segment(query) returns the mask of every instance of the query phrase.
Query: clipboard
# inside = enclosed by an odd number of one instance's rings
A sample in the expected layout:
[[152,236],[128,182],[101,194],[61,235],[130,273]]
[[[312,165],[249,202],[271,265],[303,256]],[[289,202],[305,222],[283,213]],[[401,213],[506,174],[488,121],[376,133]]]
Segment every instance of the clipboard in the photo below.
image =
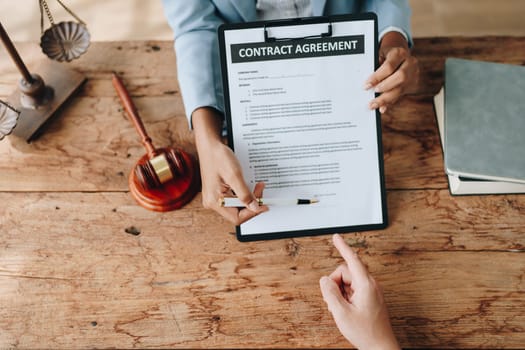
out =
[[388,224],[382,147],[380,113],[368,110],[368,102],[375,97],[374,91],[364,91],[363,84],[378,66],[378,41],[377,16],[373,13],[228,24],[221,25],[218,31],[228,142],[240,162],[246,182],[252,188],[259,180],[266,183],[264,198],[312,198],[318,200],[316,204],[276,206],[236,227],[236,236],[239,241],[247,241],[384,229]]

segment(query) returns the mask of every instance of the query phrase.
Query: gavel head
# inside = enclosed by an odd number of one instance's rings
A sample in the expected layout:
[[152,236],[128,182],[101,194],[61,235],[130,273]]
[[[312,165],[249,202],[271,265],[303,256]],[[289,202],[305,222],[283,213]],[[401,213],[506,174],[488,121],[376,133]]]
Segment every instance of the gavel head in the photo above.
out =
[[191,200],[199,190],[200,178],[198,171],[198,166],[194,157],[180,148],[174,149],[167,147],[167,148],[154,149],[153,156],[149,152],[143,155],[136,163],[128,179],[129,186],[131,194],[138,204],[147,209],[162,212],[173,210],[180,208]]
[[165,183],[177,177],[184,176],[186,171],[187,164],[185,164],[185,161],[179,150],[169,148],[164,150],[158,155],[150,159],[142,164],[138,164],[135,169],[135,175],[139,183],[146,189],[153,189],[161,187]]

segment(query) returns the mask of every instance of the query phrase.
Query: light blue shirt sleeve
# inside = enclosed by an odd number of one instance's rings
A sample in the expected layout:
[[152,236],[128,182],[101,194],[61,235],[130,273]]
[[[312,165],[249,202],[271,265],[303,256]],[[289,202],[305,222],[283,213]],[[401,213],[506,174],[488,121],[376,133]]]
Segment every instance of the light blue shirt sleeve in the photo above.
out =
[[224,110],[223,94],[217,31],[218,26],[224,22],[218,14],[214,5],[208,0],[163,0],[165,14],[174,33],[176,58],[177,62],[177,75],[187,117],[191,128],[191,115],[195,109],[206,106],[215,108],[223,114]]

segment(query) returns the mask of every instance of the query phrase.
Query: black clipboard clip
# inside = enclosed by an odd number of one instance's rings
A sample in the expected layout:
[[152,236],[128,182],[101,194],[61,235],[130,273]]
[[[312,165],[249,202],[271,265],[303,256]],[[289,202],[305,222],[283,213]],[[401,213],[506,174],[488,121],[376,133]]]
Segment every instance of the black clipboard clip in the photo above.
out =
[[271,43],[279,41],[290,41],[307,39],[331,37],[332,35],[332,22],[328,23],[328,27],[327,31],[319,34],[317,34],[301,37],[284,38],[270,37],[268,33],[268,27],[271,27],[271,25],[264,24],[264,38],[266,43]]

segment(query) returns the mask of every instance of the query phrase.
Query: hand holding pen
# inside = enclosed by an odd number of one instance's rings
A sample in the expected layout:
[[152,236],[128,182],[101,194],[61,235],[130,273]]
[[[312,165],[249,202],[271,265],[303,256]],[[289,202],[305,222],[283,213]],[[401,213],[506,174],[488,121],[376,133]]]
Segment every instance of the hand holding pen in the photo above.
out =
[[[214,210],[231,223],[238,225],[267,210],[267,206],[259,206],[255,198],[262,197],[264,183],[258,183],[254,186],[253,190],[249,188],[244,179],[241,167],[232,149],[222,142],[222,116],[213,108],[203,107],[195,110],[191,116],[195,134],[195,141],[199,157],[199,161],[202,184],[202,203],[205,208]],[[242,199],[245,206],[241,208],[226,208],[219,205],[218,198],[235,195]]]

